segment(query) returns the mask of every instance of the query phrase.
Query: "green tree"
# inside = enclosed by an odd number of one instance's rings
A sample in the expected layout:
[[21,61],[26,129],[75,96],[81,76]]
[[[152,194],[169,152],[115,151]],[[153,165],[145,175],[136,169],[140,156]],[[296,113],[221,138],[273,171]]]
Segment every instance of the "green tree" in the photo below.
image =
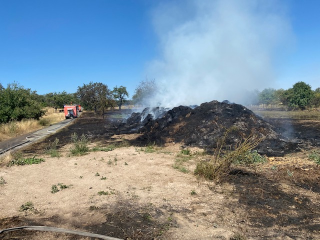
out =
[[81,104],[85,109],[97,111],[99,108],[104,113],[105,109],[110,106],[112,106],[113,100],[113,98],[111,92],[108,87],[108,86],[102,83],[96,83],[90,82],[89,84],[85,84],[81,87],[79,86],[77,91],[76,94],[77,98],[79,99]]
[[269,89],[264,89],[259,95],[259,103],[262,104],[270,105],[271,104],[275,104],[276,102],[276,94],[275,96],[276,90],[272,88],[267,88]]
[[69,93],[68,93],[65,91],[61,92],[57,92],[59,93],[53,92],[55,93],[49,93],[45,95],[46,103],[46,105],[52,107],[56,109],[59,108],[63,108],[64,106],[65,105],[75,103],[77,103],[77,99],[75,96],[75,94]]
[[288,105],[291,109],[296,109],[298,108],[303,110],[304,109],[309,106],[312,99],[314,97],[313,92],[311,89],[311,86],[301,81],[302,82],[298,82],[292,86],[294,87],[290,89],[289,89],[287,93]]
[[38,119],[46,113],[42,109],[42,105],[38,101],[39,95],[34,91],[29,90],[31,89],[26,89],[16,83],[8,84],[7,88],[2,88],[0,91],[0,122],[5,123],[10,121],[15,120],[19,121],[23,119],[32,119],[30,118]]
[[132,98],[134,104],[143,104],[148,101],[148,99],[152,98],[152,96],[156,93],[157,89],[157,87],[155,81],[156,80],[147,80],[140,82],[140,83],[136,89],[135,88],[135,93]]
[[126,87],[122,86],[118,87],[117,86],[113,89],[112,93],[114,98],[116,102],[119,107],[119,110],[121,110],[121,107],[126,99],[125,98],[129,96],[128,91],[127,93]]

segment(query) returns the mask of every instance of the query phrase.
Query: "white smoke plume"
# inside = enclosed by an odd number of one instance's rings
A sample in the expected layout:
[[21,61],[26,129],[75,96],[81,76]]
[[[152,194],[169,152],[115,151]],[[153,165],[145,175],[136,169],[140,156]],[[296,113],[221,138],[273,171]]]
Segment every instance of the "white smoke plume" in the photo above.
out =
[[292,35],[290,24],[286,16],[286,12],[280,1],[250,0],[177,0],[163,3],[157,6],[153,13],[153,24],[160,43],[160,54],[159,58],[149,63],[147,68],[146,75],[156,80],[160,92],[154,96],[148,105],[155,106],[173,107],[180,105],[191,105],[214,100],[227,100],[238,103],[244,103],[248,97],[250,91],[274,86],[275,74],[274,67],[276,55]]

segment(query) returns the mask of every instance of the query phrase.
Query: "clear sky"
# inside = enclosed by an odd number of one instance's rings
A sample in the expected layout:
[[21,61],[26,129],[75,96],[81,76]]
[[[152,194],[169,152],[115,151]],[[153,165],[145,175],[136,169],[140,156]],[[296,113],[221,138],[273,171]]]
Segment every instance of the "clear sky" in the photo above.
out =
[[[0,0],[0,83],[5,86],[9,83],[16,82],[41,94],[65,91],[71,93],[76,91],[78,87],[91,81],[106,83],[110,89],[122,85],[127,87],[131,97],[139,82],[146,79],[158,78],[159,71],[167,68],[160,68],[156,71],[149,71],[151,63],[158,59],[166,61],[164,56],[168,53],[164,45],[172,39],[164,31],[172,31],[172,26],[178,22],[188,22],[192,16],[187,14],[181,15],[176,13],[187,11],[186,5],[193,0],[176,0],[174,5],[168,5],[169,0],[27,0]],[[320,87],[320,0],[270,0],[274,9],[279,5],[282,24],[285,20],[284,29],[285,35],[283,43],[272,48],[272,68],[274,72],[272,83],[273,88],[289,88],[298,81],[304,81],[314,88]],[[258,0],[246,0],[245,2],[267,2]],[[175,12],[170,10],[169,6],[175,8]],[[207,0],[196,0],[201,3]],[[199,29],[203,25],[199,21]],[[234,1],[230,0],[231,6]]]

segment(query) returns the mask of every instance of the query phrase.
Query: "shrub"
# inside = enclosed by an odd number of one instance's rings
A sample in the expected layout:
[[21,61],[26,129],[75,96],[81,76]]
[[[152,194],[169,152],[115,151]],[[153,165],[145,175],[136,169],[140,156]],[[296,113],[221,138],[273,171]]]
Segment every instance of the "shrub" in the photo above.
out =
[[[239,133],[238,128],[231,128],[227,129],[223,137],[219,142],[213,158],[208,161],[201,161],[198,163],[194,172],[195,175],[198,175],[210,180],[220,181],[224,178],[229,174],[232,163],[245,159],[249,152],[253,149],[260,143],[262,139],[260,139],[251,135],[242,139],[235,147],[234,145],[234,150],[228,151],[225,150],[226,140],[230,132],[235,132]],[[258,158],[254,153],[251,157],[250,153],[249,155],[251,160],[257,158]]]
[[72,155],[83,155],[89,152],[88,142],[89,142],[87,137],[84,134],[79,137],[78,136],[76,133],[74,133],[71,135],[71,139],[74,145],[72,149],[71,150]]
[[42,126],[46,126],[50,125],[50,120],[46,118],[43,118],[39,120],[39,124]]

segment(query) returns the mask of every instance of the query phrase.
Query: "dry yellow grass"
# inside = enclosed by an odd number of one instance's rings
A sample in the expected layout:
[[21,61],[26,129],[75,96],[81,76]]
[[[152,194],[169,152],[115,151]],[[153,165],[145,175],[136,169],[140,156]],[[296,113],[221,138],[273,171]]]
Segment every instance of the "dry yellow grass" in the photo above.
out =
[[39,120],[30,119],[19,121],[13,121],[6,124],[1,124],[0,127],[0,141],[3,141],[11,138],[31,132],[35,131],[44,127],[45,126],[53,124],[61,121],[65,118],[63,112],[55,112],[55,110],[51,108],[46,108],[46,114]]

